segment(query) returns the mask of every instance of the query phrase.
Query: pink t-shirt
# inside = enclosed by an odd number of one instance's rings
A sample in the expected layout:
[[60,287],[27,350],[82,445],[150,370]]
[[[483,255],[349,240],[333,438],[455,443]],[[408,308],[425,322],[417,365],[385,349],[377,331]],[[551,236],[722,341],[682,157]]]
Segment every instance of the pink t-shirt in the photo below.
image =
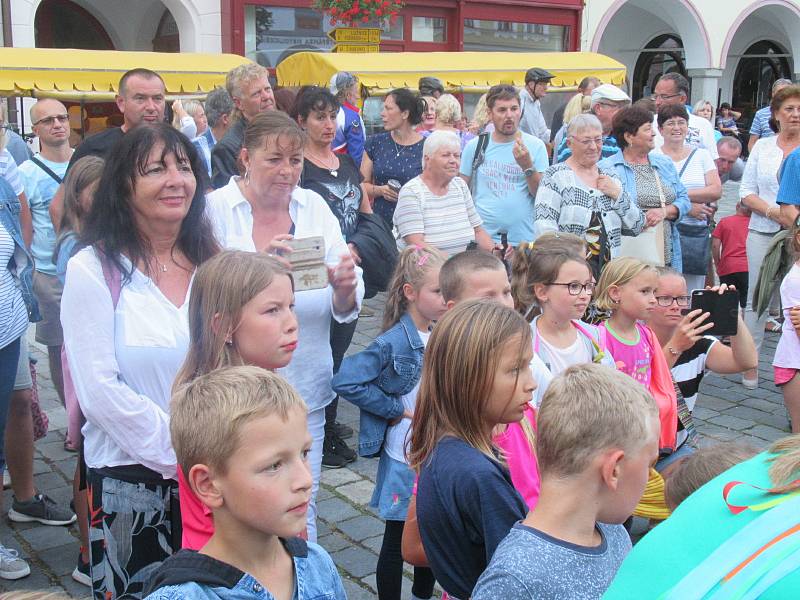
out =
[[203,504],[193,492],[185,479],[181,467],[178,471],[179,497],[181,512],[182,534],[182,549],[200,550],[208,541],[214,532],[213,516],[210,509]]
[[[536,456],[526,435],[520,423],[510,423],[503,433],[494,438],[494,442],[504,453],[509,470],[513,485],[527,503],[529,509],[533,509],[538,501],[540,489],[540,478]],[[534,407],[529,407],[525,412],[524,416],[532,425],[536,432],[536,413]]]
[[650,390],[653,354],[644,325],[640,323],[636,323],[637,335],[637,340],[630,340],[622,339],[604,322],[599,325],[603,341],[614,358],[617,369],[627,374]]

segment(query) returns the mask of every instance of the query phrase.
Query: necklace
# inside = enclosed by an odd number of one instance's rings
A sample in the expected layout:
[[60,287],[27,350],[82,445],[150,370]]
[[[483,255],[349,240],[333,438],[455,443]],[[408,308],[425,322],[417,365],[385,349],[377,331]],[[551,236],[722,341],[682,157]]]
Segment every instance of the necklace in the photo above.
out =
[[167,273],[167,266],[159,260],[157,256],[154,256],[157,266],[158,270],[163,273]]
[[[321,166],[323,168],[329,171],[330,175],[335,178],[339,177],[338,176],[338,166],[329,167],[321,157],[310,153],[307,153],[309,159],[316,160]],[[333,164],[336,165],[338,164],[338,159],[334,154],[333,159]]]

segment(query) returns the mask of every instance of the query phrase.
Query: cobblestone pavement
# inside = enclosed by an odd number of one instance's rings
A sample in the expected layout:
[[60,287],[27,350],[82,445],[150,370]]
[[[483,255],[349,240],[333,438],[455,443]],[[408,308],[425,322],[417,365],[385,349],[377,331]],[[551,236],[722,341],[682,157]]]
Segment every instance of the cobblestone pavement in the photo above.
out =
[[[375,568],[384,528],[382,521],[368,505],[377,469],[377,459],[360,458],[346,468],[323,471],[318,501],[320,519],[319,542],[329,551],[340,570],[348,596],[352,600],[376,598]],[[772,382],[771,361],[779,334],[766,334],[760,360],[760,388],[750,391],[742,387],[737,376],[724,377],[710,374],[704,379],[694,415],[700,434],[700,444],[736,440],[750,443],[761,449],[790,431],[781,395]],[[18,549],[31,566],[31,575],[15,582],[0,580],[0,592],[12,590],[65,590],[74,597],[88,597],[87,589],[70,579],[78,551],[77,529],[11,523],[4,517],[0,522],[0,544]],[[38,362],[40,399],[50,418],[50,433],[36,444],[34,468],[36,486],[60,503],[67,504],[72,496],[71,482],[77,457],[62,448],[67,417],[59,404],[49,377],[46,354],[41,346],[31,343],[31,350]],[[376,315],[361,318],[349,353],[363,349],[379,333],[382,309],[380,296],[366,302]],[[339,420],[355,428],[358,424],[358,410],[345,401],[339,407]],[[736,188],[726,184],[719,216],[731,213]],[[404,581],[404,598],[410,597],[411,570]],[[6,509],[11,505],[11,490],[6,490],[3,495]]]

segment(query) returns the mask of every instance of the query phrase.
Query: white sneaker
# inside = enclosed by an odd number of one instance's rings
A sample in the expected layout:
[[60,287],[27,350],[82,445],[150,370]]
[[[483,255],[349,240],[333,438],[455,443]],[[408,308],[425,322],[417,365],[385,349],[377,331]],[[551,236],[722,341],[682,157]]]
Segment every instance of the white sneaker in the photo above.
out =
[[3,472],[3,489],[6,489],[10,488],[11,484],[11,478],[9,473],[6,469]]
[[20,558],[17,550],[6,548],[0,544],[0,578],[11,580],[16,580],[30,575],[30,568],[26,561]]

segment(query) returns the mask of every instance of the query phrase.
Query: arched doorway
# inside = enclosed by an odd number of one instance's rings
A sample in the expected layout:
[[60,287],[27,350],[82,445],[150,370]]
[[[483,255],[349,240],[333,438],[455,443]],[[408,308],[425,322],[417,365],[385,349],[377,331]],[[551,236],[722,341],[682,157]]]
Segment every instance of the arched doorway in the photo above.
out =
[[153,42],[153,51],[160,52],[180,52],[180,43],[179,30],[176,22],[171,12],[166,8],[159,22]]
[[664,34],[653,39],[646,45],[636,61],[632,83],[632,97],[634,101],[651,94],[658,80],[666,73],[677,72],[685,76],[687,75],[685,64],[683,44],[680,37],[670,34]]
[[773,83],[780,78],[791,78],[791,70],[786,52],[773,42],[764,40],[750,45],[739,61],[734,76],[732,94],[732,105],[745,114],[749,114],[769,102],[771,88]]
[[70,0],[43,0],[36,11],[34,23],[35,46],[42,48],[69,48],[99,50],[111,50],[115,49],[111,39],[105,29],[92,14]]

